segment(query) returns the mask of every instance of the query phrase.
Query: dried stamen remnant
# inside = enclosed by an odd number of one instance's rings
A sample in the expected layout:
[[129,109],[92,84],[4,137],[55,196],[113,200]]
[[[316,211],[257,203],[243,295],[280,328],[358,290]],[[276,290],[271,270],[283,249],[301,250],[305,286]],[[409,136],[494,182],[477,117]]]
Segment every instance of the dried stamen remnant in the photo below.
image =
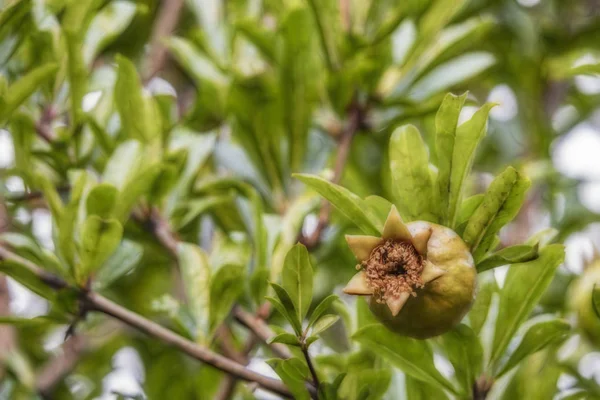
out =
[[423,269],[423,259],[418,253],[412,244],[403,241],[387,240],[372,251],[369,258],[356,267],[365,270],[366,275],[369,286],[373,288],[375,298],[377,302],[384,303],[386,299],[399,296],[402,292],[406,292],[416,296],[415,289],[424,287],[421,277]]

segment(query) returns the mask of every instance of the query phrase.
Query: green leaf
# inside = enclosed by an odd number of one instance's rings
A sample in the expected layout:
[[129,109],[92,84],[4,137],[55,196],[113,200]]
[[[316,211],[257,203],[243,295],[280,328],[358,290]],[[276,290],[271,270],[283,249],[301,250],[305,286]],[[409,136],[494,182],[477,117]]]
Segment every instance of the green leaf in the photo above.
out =
[[81,33],[68,28],[64,30],[67,47],[67,71],[69,83],[70,93],[69,99],[70,103],[72,122],[73,126],[77,126],[81,123],[83,115],[82,104],[83,98],[87,91],[87,81],[88,71],[83,59],[83,55],[82,50],[83,46]]
[[483,366],[483,349],[479,339],[474,331],[466,325],[461,324],[456,327],[442,336],[441,341],[447,357],[454,367],[455,375],[464,393],[470,393],[475,382],[482,370]]
[[[483,193],[482,193],[468,197],[468,198],[463,201],[460,207],[460,210],[456,219],[456,226],[459,227],[466,224],[472,215],[475,211],[481,204],[485,196]],[[464,225],[463,228],[464,231]]]
[[406,125],[395,129],[391,136],[389,147],[390,168],[394,192],[398,209],[403,218],[409,221],[422,220],[437,222],[439,213],[438,204],[433,203],[433,188],[430,174],[428,150],[417,128],[412,125]]
[[96,215],[89,215],[82,226],[81,239],[81,264],[77,271],[78,283],[83,284],[91,272],[97,271],[116,249],[121,241],[123,232],[123,228],[119,221],[113,218],[109,219],[103,219]]
[[0,121],[7,119],[17,108],[43,84],[55,76],[58,69],[57,63],[50,63],[45,65],[35,68],[12,84],[6,90],[6,95],[3,99],[2,105],[4,106],[0,110]]
[[272,282],[270,283],[276,294],[278,298],[280,303],[285,311],[281,313],[289,321],[295,331],[299,336],[302,332],[301,322],[298,317],[299,314],[296,311],[294,303],[285,289],[281,286]]
[[87,215],[97,215],[103,219],[110,218],[117,199],[118,193],[117,189],[112,184],[103,183],[94,187],[89,193],[86,200]]
[[230,265],[223,265],[211,278],[210,287],[210,321],[211,331],[214,331],[225,319],[236,301],[244,291],[244,278],[246,273],[244,265]]
[[183,279],[185,292],[189,307],[193,316],[196,327],[196,340],[200,343],[206,344],[210,338],[208,336],[210,328],[210,301],[211,277],[210,268],[207,254],[198,246],[190,243],[180,242],[177,249],[177,256]]
[[63,212],[58,222],[58,248],[62,257],[71,268],[71,272],[75,274],[75,252],[76,248],[75,235],[75,231],[79,221],[79,214],[80,202],[84,192],[88,179],[88,174],[85,171],[76,173],[70,175],[72,186],[69,203],[64,207]]
[[104,264],[99,270],[93,282],[96,290],[101,290],[108,287],[115,281],[131,272],[137,265],[141,259],[143,254],[143,246],[132,241],[124,239],[114,253]]
[[460,96],[456,96],[451,93],[446,95],[436,115],[435,123],[436,127],[435,145],[437,158],[438,176],[437,182],[438,186],[439,196],[441,204],[439,208],[442,214],[442,220],[443,224],[447,225],[454,220],[454,213],[457,209],[450,209],[449,204],[450,188],[452,165],[458,120],[461,111],[468,94],[467,92]]
[[282,108],[284,124],[288,138],[290,171],[298,171],[302,169],[308,142],[308,135],[313,113],[319,99],[319,76],[321,71],[315,38],[316,38],[310,12],[306,7],[294,7],[282,20],[279,28],[282,39],[281,53],[279,66]]
[[510,267],[502,290],[501,295],[497,320],[502,322],[496,324],[490,361],[495,362],[501,357],[518,328],[529,315],[552,280],[556,269],[564,260],[564,245],[554,244],[546,247],[541,250],[537,259],[526,263],[514,264]]
[[297,368],[297,363],[289,360],[272,359],[265,361],[271,366],[286,385],[292,394],[294,399],[299,400],[310,400],[310,395],[307,389],[302,375]]
[[0,243],[8,245],[16,254],[37,264],[42,266],[52,272],[63,276],[66,271],[64,267],[54,253],[41,247],[36,241],[25,235],[13,232],[0,233]]
[[447,400],[448,397],[444,391],[435,386],[425,384],[407,375],[405,378],[406,399],[413,400],[428,400],[432,399],[441,400]]
[[136,10],[139,6],[127,1],[112,1],[100,10],[93,18],[87,31],[83,44],[83,57],[85,61],[85,65],[91,65],[95,58],[108,44],[119,36],[127,27],[135,16]]
[[524,335],[518,346],[511,355],[502,368],[495,376],[499,377],[508,372],[528,356],[537,352],[550,344],[557,343],[565,339],[569,334],[571,330],[570,324],[563,320],[554,319],[554,320],[539,322],[529,327],[527,331]]
[[492,299],[495,293],[499,292],[499,288],[495,278],[493,272],[478,274],[478,292],[473,305],[468,315],[470,325],[474,332],[479,335],[479,334],[487,319],[490,307],[492,303]]
[[56,221],[60,221],[64,210],[64,206],[59,194],[56,188],[54,183],[46,176],[40,173],[41,172],[36,172],[34,176],[35,184],[40,189],[44,196],[44,198],[48,204],[53,217]]
[[120,221],[126,221],[132,209],[140,198],[145,195],[148,195],[163,166],[159,163],[145,168],[122,190],[114,210],[114,214]]
[[313,326],[316,321],[324,314],[335,301],[339,300],[338,296],[333,294],[328,296],[319,303],[315,308],[311,314],[310,318],[307,325],[309,328]]
[[271,338],[266,342],[269,344],[276,343],[280,343],[288,345],[300,347],[302,345],[301,344],[297,336],[293,334],[289,333],[281,333]]
[[448,201],[449,210],[447,215],[454,216],[454,219],[449,219],[450,227],[456,227],[456,217],[461,204],[464,186],[466,178],[470,173],[474,158],[476,148],[486,132],[488,115],[490,110],[495,104],[491,103],[485,103],[473,116],[470,120],[462,124],[457,128],[454,143],[450,176],[450,189]]
[[13,260],[9,260],[0,260],[0,271],[13,279],[34,293],[48,300],[53,300],[56,296],[56,292],[52,288],[42,281],[32,272],[28,268]]
[[43,316],[32,318],[26,318],[11,316],[0,316],[0,325],[6,324],[15,326],[21,328],[31,328],[44,327],[58,324],[59,322],[47,317]]
[[187,211],[180,217],[176,217],[176,222],[172,224],[176,230],[184,227],[194,220],[203,213],[215,206],[227,203],[233,200],[232,196],[228,195],[218,195],[216,196],[203,196],[201,199],[189,201],[185,206]]
[[449,23],[453,16],[457,14],[466,2],[465,0],[434,0],[427,11],[422,17],[419,24],[419,33],[424,38],[429,38],[437,33]]
[[145,93],[134,65],[126,58],[121,56],[117,56],[118,75],[115,87],[114,97],[116,106],[120,117],[122,130],[125,137],[139,140],[143,142],[149,142],[159,137],[160,133],[160,124],[157,123],[158,113],[154,101],[149,95]]
[[282,272],[282,285],[291,298],[294,304],[299,321],[303,321],[310,306],[312,300],[313,282],[313,270],[310,259],[310,256],[305,246],[301,244],[296,244],[286,255]]
[[367,208],[363,200],[353,193],[346,189],[338,185],[332,183],[322,178],[316,176],[304,174],[295,174],[291,175],[311,187],[333,204],[336,208],[350,220],[356,224],[366,235],[379,235],[383,227],[377,227],[373,221],[373,217],[366,212]]
[[416,82],[410,89],[410,100],[416,102],[421,102],[436,94],[444,91],[454,86],[470,79],[478,75],[496,63],[496,58],[492,53],[480,51],[476,52],[467,53],[452,59],[436,67]]
[[337,70],[339,62],[338,45],[342,37],[342,31],[339,6],[338,2],[334,0],[308,0],[309,5],[318,31],[322,52],[325,58],[327,66],[331,71]]
[[258,20],[243,20],[241,21],[236,21],[235,24],[236,30],[245,36],[261,53],[266,60],[273,63],[277,63],[276,48],[276,38],[272,31],[262,26],[264,25]]
[[327,314],[322,317],[316,321],[312,328],[311,335],[318,335],[328,329],[340,319],[339,315]]
[[453,386],[436,368],[433,361],[433,352],[426,341],[414,339],[393,334],[382,325],[377,324],[367,326],[357,331],[353,336],[353,338],[400,369],[407,375],[411,376],[418,380],[432,385],[441,389],[450,391],[456,394],[456,390]]
[[480,273],[500,266],[530,261],[536,259],[538,256],[538,246],[522,245],[515,245],[500,250],[490,255],[477,263],[477,271]]
[[521,175],[513,167],[508,167],[504,172],[494,179],[485,194],[484,200],[471,217],[468,222],[463,234],[463,238],[466,244],[470,246],[471,251],[477,263],[490,249],[496,235],[504,225],[513,219],[517,214],[520,209],[525,197],[525,194],[530,185],[530,181]]
[[140,142],[136,140],[127,140],[118,146],[111,155],[105,166],[102,177],[102,181],[113,185],[119,190],[124,190],[129,182],[133,180],[138,173],[141,166],[144,152],[144,148]]

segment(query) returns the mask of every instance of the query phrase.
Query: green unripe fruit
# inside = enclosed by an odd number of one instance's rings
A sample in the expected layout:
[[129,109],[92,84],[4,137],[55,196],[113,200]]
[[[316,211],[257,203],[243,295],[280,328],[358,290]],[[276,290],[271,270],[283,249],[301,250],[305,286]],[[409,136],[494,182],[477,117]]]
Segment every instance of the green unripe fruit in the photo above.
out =
[[471,253],[462,239],[452,230],[443,226],[423,221],[412,222],[404,225],[394,207],[387,221],[381,238],[365,236],[348,236],[347,241],[360,263],[358,267],[362,270],[352,279],[344,291],[349,294],[370,296],[370,309],[379,321],[391,330],[401,335],[423,339],[443,334],[457,325],[471,308],[476,290],[476,271]]
[[569,300],[569,308],[576,314],[579,327],[590,340],[596,344],[600,345],[600,319],[596,314],[593,308],[592,301],[592,291],[597,284],[600,288],[600,260],[597,260],[586,268],[582,275],[570,285],[567,297]]

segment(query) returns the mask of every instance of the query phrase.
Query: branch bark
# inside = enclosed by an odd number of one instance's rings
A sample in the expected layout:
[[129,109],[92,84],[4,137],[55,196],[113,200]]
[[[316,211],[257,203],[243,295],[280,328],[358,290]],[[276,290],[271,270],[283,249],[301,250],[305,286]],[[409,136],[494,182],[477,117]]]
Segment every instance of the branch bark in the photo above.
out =
[[85,344],[84,338],[79,335],[73,335],[62,345],[62,351],[48,361],[40,370],[37,374],[36,383],[36,388],[38,392],[43,398],[48,399],[52,398],[52,393],[57,384],[75,368],[84,350]]
[[[249,313],[237,305],[233,310],[233,314],[237,321],[245,326],[258,338],[266,344],[270,338],[274,337],[275,334],[269,327],[261,317]],[[278,343],[273,343],[269,346],[277,356],[284,359],[291,358],[292,354],[285,345]]]
[[[0,325],[0,380],[1,382],[5,372],[4,367],[4,360],[16,345],[16,330],[11,325]],[[6,276],[0,273],[0,316],[10,316],[10,298]],[[0,233],[7,229],[10,224],[9,215],[1,198],[0,200]]]
[[[348,158],[353,137],[365,124],[365,119],[366,107],[359,104],[357,100],[353,100],[348,112],[349,114],[348,122],[341,135],[339,140],[339,144],[334,166],[334,174],[331,182],[335,184],[339,183],[342,177],[344,168]],[[318,223],[313,233],[307,237],[300,237],[299,241],[304,244],[307,248],[311,249],[317,246],[320,240],[323,230],[328,226],[331,210],[331,206],[329,202],[324,199],[321,206]]]
[[184,4],[184,0],[163,0],[158,11],[158,15],[153,29],[151,41],[151,48],[147,62],[147,72],[144,79],[146,83],[151,80],[164,66],[167,59],[167,50],[161,41],[172,34],[179,20]]
[[[0,259],[12,260],[20,264],[36,276],[42,282],[57,290],[66,288],[79,291],[81,300],[89,310],[103,313],[116,319],[136,329],[177,348],[191,357],[210,365],[231,375],[238,379],[258,384],[262,388],[287,398],[292,398],[292,395],[284,384],[280,380],[267,377],[250,370],[238,363],[193,342],[117,304],[97,293],[83,290],[71,286],[61,278],[51,274],[32,262],[17,255],[5,248],[0,246]],[[316,389],[311,384],[308,388],[312,395],[316,396]]]

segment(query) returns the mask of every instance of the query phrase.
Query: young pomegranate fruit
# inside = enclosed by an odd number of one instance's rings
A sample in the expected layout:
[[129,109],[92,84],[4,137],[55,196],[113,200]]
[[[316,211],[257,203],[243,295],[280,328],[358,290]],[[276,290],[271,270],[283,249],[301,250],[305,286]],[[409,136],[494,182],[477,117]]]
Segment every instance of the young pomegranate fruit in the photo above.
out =
[[578,326],[589,340],[597,345],[600,345],[600,319],[595,313],[592,302],[592,294],[595,287],[600,287],[600,259],[595,259],[586,266],[581,276],[572,282],[569,288],[569,292],[567,297],[569,300],[569,308],[576,314],[577,318]]
[[391,330],[402,335],[423,339],[439,335],[446,332],[459,323],[470,308],[474,299],[476,284],[476,272],[472,256],[463,240],[451,229],[421,220],[405,224],[393,205],[384,226],[382,237],[346,235],[347,243],[359,262],[357,266],[358,272],[344,288],[344,292],[352,295],[369,296],[370,309],[380,322]]

